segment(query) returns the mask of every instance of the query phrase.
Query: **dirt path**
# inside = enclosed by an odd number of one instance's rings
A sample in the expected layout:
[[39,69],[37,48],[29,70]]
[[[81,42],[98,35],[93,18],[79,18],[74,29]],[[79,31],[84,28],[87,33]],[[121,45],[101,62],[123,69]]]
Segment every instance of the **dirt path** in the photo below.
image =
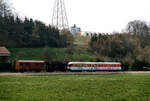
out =
[[135,72],[130,71],[128,72],[60,72],[46,73],[48,72],[42,73],[35,73],[31,72],[23,73],[0,73],[0,76],[41,76],[56,75],[93,75],[97,74],[95,75],[108,74],[150,74],[150,71],[133,71]]

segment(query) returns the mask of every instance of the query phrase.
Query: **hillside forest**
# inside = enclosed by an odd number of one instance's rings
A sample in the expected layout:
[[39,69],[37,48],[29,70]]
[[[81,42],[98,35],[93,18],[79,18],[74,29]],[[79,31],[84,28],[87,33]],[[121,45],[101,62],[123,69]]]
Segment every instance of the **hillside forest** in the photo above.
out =
[[52,47],[65,47],[73,43],[71,41],[73,37],[69,31],[65,30],[61,31],[61,32],[56,28],[50,25],[46,25],[46,24],[40,21],[36,20],[35,21],[31,18],[24,17],[26,18],[22,19],[15,15],[11,10],[12,9],[9,4],[9,3],[3,0],[0,0],[0,46],[4,46],[14,48],[20,48],[27,47],[25,48],[32,47],[41,47],[45,46]]

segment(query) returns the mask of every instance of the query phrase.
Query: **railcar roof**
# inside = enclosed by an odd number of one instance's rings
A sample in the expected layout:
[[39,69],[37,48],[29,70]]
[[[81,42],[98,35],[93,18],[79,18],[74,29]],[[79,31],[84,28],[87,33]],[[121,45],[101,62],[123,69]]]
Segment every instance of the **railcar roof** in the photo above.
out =
[[16,62],[25,63],[44,63],[46,61],[38,60],[19,60]]
[[120,64],[120,62],[70,62],[67,64]]

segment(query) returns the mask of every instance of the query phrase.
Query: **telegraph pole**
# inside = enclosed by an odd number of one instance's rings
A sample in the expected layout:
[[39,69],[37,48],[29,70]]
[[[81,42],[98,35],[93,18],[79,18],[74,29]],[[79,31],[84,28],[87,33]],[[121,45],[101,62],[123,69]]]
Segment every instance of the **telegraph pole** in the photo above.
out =
[[69,26],[67,16],[65,5],[64,0],[55,0],[55,2],[53,12],[52,20],[52,24],[54,27],[59,29],[60,30],[64,30],[65,29],[69,30]]

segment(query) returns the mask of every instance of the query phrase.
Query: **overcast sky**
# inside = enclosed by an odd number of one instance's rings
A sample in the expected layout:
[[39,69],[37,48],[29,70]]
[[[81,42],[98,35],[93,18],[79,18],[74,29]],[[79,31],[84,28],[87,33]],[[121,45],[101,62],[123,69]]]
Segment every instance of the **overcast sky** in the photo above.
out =
[[[74,24],[75,24],[80,27],[82,31],[104,32],[105,32],[109,33],[115,31],[120,31],[125,28],[128,22],[136,19],[139,20],[143,20],[149,22],[150,22],[150,0],[65,0],[65,2],[69,23],[70,27]],[[50,24],[52,19],[53,8],[55,0],[11,0],[12,4],[12,5],[15,9],[15,10],[21,17],[26,16],[31,18],[40,20],[46,23],[46,24]]]

